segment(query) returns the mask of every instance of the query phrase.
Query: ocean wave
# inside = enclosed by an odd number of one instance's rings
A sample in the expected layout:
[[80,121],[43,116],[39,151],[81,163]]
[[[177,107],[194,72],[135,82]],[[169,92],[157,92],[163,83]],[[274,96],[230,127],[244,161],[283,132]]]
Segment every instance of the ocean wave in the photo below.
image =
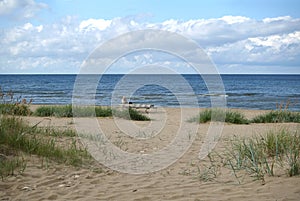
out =
[[263,94],[262,93],[248,92],[244,93],[246,92],[241,92],[243,93],[225,93],[229,96],[262,96]]
[[199,96],[205,96],[203,97],[208,96],[215,96],[224,97],[228,97],[228,94],[221,94],[215,93],[217,94],[199,94]]

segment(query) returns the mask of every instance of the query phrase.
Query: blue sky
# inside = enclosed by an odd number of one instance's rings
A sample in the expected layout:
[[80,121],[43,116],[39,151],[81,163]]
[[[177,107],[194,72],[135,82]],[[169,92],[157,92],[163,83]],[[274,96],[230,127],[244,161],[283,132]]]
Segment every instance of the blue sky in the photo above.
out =
[[186,20],[204,18],[216,18],[228,15],[233,15],[246,16],[251,18],[260,19],[271,17],[286,16],[299,17],[299,2],[296,0],[254,0],[250,1],[230,0],[211,0],[207,1],[195,0],[139,0],[99,1],[95,0],[91,1],[77,0],[55,0],[53,1],[40,1],[48,4],[51,8],[52,14],[59,18],[65,16],[66,14],[71,15],[78,16],[83,19],[88,18],[98,18],[111,19],[117,17],[124,17],[132,15],[143,15],[147,16],[147,20],[154,22],[159,22],[170,19]]
[[[227,0],[194,1],[188,0],[181,1],[153,0],[102,1],[90,0],[0,0],[0,43],[1,47],[0,58],[0,73],[78,73],[82,62],[99,45],[110,39],[131,31],[147,29],[153,29],[164,30],[178,33],[197,42],[210,57],[217,67],[220,73],[300,73],[300,19],[299,4],[297,0],[255,0],[249,1]],[[123,68],[133,64],[125,59],[118,64]],[[117,66],[114,73],[123,73]]]

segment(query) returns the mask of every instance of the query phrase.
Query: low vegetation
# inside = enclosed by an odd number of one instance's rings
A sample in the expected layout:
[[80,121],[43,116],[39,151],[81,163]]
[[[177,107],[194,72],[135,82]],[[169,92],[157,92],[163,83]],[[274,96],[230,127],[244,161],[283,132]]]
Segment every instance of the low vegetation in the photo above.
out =
[[202,181],[211,181],[217,179],[220,175],[226,171],[220,170],[223,168],[229,169],[239,184],[245,179],[245,175],[248,175],[255,180],[260,180],[264,185],[266,176],[273,177],[281,176],[285,175],[289,177],[298,176],[300,175],[300,133],[296,132],[297,131],[292,132],[286,129],[275,131],[270,131],[266,134],[244,138],[237,137],[233,137],[226,146],[225,151],[219,152],[213,152],[208,154],[207,161],[209,163],[203,163],[202,160],[200,164],[194,162],[190,164],[191,167],[195,167],[197,169],[186,169],[180,174],[189,175],[193,175],[198,179]]
[[51,105],[39,106],[34,113],[30,109],[30,105],[33,100],[28,101],[25,99],[20,97],[16,99],[13,92],[11,91],[4,93],[0,86],[0,114],[8,115],[27,116],[31,115],[43,117],[47,117],[51,116],[56,117],[110,117],[114,116],[131,120],[142,121],[149,121],[149,118],[138,111],[131,108],[127,110],[123,110],[112,109],[111,107],[91,106],[73,107],[71,104],[67,105]]
[[194,122],[205,123],[211,121],[218,121],[236,124],[247,124],[250,122],[244,116],[244,115],[239,112],[222,109],[207,109],[202,112],[200,112],[199,116],[193,118],[189,121]]
[[270,132],[263,136],[258,136],[247,139],[233,139],[232,143],[225,156],[225,164],[229,167],[236,173],[237,171],[244,170],[256,179],[264,180],[264,175],[274,176],[276,175],[276,171],[280,172],[283,168],[288,176],[294,176],[300,174],[300,134],[296,132],[290,132],[286,130],[281,130],[277,132]]
[[54,106],[47,105],[45,106],[41,106],[37,108],[33,115],[38,116],[43,116],[66,117],[74,117],[72,116],[81,117],[95,117],[93,116],[102,117],[107,117],[112,116],[112,112],[111,108],[107,107],[102,107],[98,106],[94,107],[90,106],[84,107],[77,107],[73,108],[72,105],[68,105]]
[[9,175],[14,174],[16,170],[23,171],[26,166],[26,162],[19,155],[25,154],[26,155],[34,155],[49,160],[60,163],[77,166],[83,164],[84,161],[90,158],[90,156],[86,150],[79,145],[75,138],[69,138],[70,142],[68,146],[60,144],[55,137],[57,136],[66,137],[74,136],[74,131],[65,131],[58,134],[59,131],[55,131],[54,129],[32,127],[24,123],[20,118],[14,117],[10,117],[3,115],[0,119],[0,175],[2,178]]
[[89,106],[85,107],[78,107],[72,108],[72,105],[68,105],[64,106],[42,106],[38,107],[34,113],[34,115],[39,116],[45,116],[66,117],[110,117],[115,116],[121,118],[132,120],[141,121],[149,121],[150,119],[146,116],[142,114],[138,111],[134,109],[129,108],[127,111],[127,109],[121,110],[116,109],[112,109],[109,107],[102,107],[98,106],[94,107]]
[[285,101],[287,102],[282,102],[278,104],[276,104],[276,110],[274,111],[267,112],[266,114],[260,115],[252,119],[251,122],[256,123],[285,123],[289,122],[300,123],[300,112],[292,112],[288,109],[291,104],[294,104],[289,100]]
[[300,123],[300,112],[294,112],[287,110],[273,110],[261,115],[259,115],[251,119],[247,119],[243,114],[237,111],[226,110],[216,109],[207,109],[203,111],[198,115],[199,116],[194,117],[189,120],[191,122],[205,123],[211,121],[217,121],[230,123],[235,124],[240,124],[261,123],[287,123],[289,122]]
[[29,115],[33,114],[32,113],[29,107],[32,102],[32,99],[29,101],[23,98],[23,99],[20,97],[16,99],[14,97],[14,93],[11,91],[4,93],[0,86],[0,114],[19,115],[25,116]]
[[252,119],[251,122],[256,123],[280,123],[291,122],[300,123],[300,113],[298,112],[293,112],[286,110],[274,110],[276,111],[272,111],[268,112],[265,114],[260,115]]
[[0,176],[3,181],[5,177],[12,175],[20,174],[23,173],[26,167],[26,161],[21,157],[15,157],[9,158],[2,154],[0,156]]
[[143,121],[149,121],[150,119],[150,118],[142,114],[136,110],[131,108],[123,110],[113,110],[113,115],[116,117],[122,118],[130,120]]

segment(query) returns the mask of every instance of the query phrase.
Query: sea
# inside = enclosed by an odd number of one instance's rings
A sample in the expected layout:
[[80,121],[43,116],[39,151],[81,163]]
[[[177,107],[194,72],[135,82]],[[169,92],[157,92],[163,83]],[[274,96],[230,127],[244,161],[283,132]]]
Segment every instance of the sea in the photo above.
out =
[[48,104],[52,105],[71,104],[75,102],[89,103],[106,106],[120,104],[122,96],[126,96],[130,102],[144,104],[152,104],[158,107],[194,107],[209,108],[216,105],[212,104],[216,97],[221,97],[228,108],[273,110],[287,106],[290,111],[300,111],[300,75],[272,75],[252,74],[248,75],[244,74],[204,75],[187,74],[181,75],[163,75],[159,74],[143,75],[139,74],[131,75],[114,74],[96,75],[55,74],[28,75],[30,74],[0,74],[0,85],[1,89],[0,94],[0,102],[9,102],[11,97],[6,94],[12,92],[14,101],[18,101],[24,98],[28,100],[32,99],[32,104]]

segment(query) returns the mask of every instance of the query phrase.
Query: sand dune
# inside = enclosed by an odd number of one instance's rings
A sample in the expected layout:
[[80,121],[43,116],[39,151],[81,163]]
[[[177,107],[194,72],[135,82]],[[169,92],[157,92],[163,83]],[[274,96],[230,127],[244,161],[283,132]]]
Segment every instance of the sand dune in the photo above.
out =
[[[207,123],[198,126],[195,138],[187,152],[174,163],[168,167],[157,171],[145,174],[131,174],[114,171],[97,163],[92,166],[81,168],[72,167],[59,164],[50,163],[48,168],[42,167],[38,158],[34,156],[31,157],[26,169],[22,175],[12,176],[0,182],[0,200],[132,200],[136,201],[141,200],[248,200],[300,200],[300,176],[290,177],[283,175],[272,177],[266,176],[265,181],[255,180],[247,175],[240,176],[240,185],[229,168],[221,167],[217,177],[208,182],[201,179],[198,167],[209,166],[210,162],[207,158],[200,161],[197,156],[211,124]],[[131,122],[127,120],[108,118],[96,118],[102,130],[113,143],[122,138],[122,144],[115,144],[127,152],[134,153],[150,154],[162,149],[170,143],[180,128],[182,120],[191,128],[198,125],[194,123],[188,123],[184,120],[197,114],[200,110],[187,108],[184,112],[177,108],[159,108],[150,112],[151,122]],[[262,134],[270,130],[285,128],[292,130],[300,130],[299,124],[293,123],[286,123],[282,124],[259,124],[241,125],[225,124],[220,138],[214,150],[221,152],[227,145],[228,140],[235,136],[249,137],[253,135]],[[53,118],[25,117],[26,121],[33,125],[42,120],[39,126],[55,126],[63,129],[76,127],[76,122],[71,118]],[[266,111],[259,111],[241,110],[249,118]],[[128,135],[140,131],[146,135],[139,139]],[[151,134],[151,129],[159,134]],[[143,137],[150,137],[144,140]]]

